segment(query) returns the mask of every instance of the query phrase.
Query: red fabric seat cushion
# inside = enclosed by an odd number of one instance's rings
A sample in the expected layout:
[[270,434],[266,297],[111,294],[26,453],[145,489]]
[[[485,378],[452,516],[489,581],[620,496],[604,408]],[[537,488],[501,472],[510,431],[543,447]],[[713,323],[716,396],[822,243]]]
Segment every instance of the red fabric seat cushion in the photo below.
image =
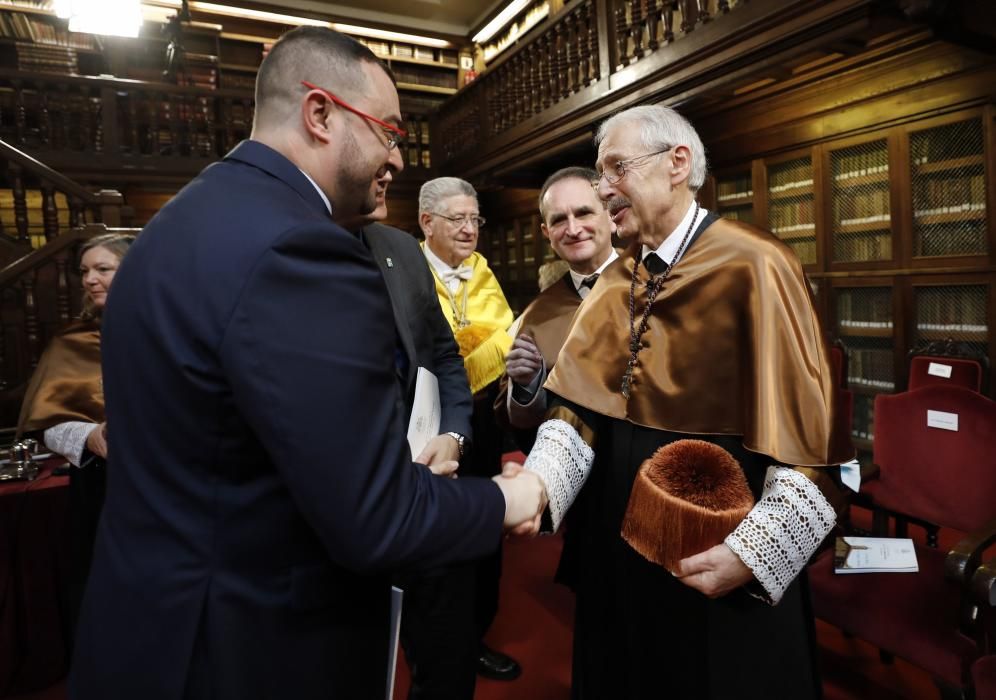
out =
[[882,649],[905,659],[953,685],[962,686],[969,664],[979,655],[973,641],[957,632],[959,592],[957,585],[944,579],[943,566],[946,553],[917,545],[919,573],[882,573],[837,575],[833,571],[833,549],[825,550],[808,568],[814,609],[816,616]]
[[977,660],[973,666],[972,670],[973,678],[976,694],[976,700],[996,700],[996,655],[988,655]]

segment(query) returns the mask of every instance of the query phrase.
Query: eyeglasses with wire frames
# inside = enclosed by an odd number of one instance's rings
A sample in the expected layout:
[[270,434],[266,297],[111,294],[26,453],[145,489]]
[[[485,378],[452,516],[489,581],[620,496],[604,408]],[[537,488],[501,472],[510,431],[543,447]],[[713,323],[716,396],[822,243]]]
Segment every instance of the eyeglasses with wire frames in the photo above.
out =
[[459,229],[469,224],[475,229],[481,229],[486,223],[486,218],[476,215],[450,216],[436,212],[428,212],[434,216],[437,216],[447,221],[454,229]]
[[404,144],[407,137],[407,132],[399,128],[355,108],[331,92],[307,81],[301,81],[301,84],[310,90],[318,90],[331,100],[335,104],[381,127],[387,139],[387,145],[389,150],[396,148]]
[[603,177],[610,185],[615,185],[623,179],[628,171],[634,167],[637,162],[671,151],[675,146],[669,145],[662,149],[651,153],[641,155],[618,161],[610,168],[614,173],[608,169],[598,174],[597,178],[591,182],[592,187],[597,190]]

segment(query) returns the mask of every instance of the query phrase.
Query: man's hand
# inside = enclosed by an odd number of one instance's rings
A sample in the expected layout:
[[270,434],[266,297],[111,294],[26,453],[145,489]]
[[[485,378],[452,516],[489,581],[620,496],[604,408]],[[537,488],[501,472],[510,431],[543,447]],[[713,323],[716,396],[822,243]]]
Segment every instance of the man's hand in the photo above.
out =
[[673,574],[683,583],[701,592],[711,599],[721,597],[752,580],[754,574],[727,545],[721,543],[701,553],[681,560]]
[[91,430],[86,441],[86,446],[89,451],[102,458],[106,459],[108,450],[107,441],[107,427],[106,422],[99,424],[95,429]]
[[427,465],[434,474],[455,477],[458,466],[459,454],[459,447],[455,438],[445,434],[441,434],[434,437],[429,441],[421,453],[414,461],[418,463]]
[[524,387],[529,386],[538,375],[543,365],[543,357],[533,339],[528,335],[524,333],[516,337],[511,349],[506,358],[506,370],[509,377],[514,383]]
[[545,485],[536,473],[524,470],[518,465],[518,470],[510,469],[508,464],[502,474],[492,478],[502,491],[506,502],[506,509],[504,523],[506,530],[517,534],[538,533],[540,518],[547,504]]

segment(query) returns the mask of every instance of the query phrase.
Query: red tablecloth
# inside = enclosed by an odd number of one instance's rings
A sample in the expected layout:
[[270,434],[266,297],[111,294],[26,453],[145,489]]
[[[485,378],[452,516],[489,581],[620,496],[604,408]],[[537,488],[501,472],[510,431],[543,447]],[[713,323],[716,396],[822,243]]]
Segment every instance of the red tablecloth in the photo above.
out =
[[25,692],[47,687],[63,677],[66,671],[70,653],[66,640],[66,598],[70,561],[68,539],[68,477],[52,475],[52,469],[65,461],[61,458],[48,460],[36,481],[0,482],[0,697],[15,692]]

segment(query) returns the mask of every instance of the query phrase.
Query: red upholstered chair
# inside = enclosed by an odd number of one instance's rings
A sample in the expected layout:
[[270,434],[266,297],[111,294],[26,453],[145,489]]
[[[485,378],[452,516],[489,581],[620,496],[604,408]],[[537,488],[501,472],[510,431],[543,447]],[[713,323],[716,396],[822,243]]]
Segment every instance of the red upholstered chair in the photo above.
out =
[[908,391],[935,384],[960,386],[977,392],[986,393],[988,389],[988,358],[970,350],[964,345],[949,339],[945,341],[937,341],[912,349],[908,355]]
[[976,696],[974,700],[996,700],[996,601],[996,557],[979,567],[972,578],[973,587],[980,609],[980,615],[987,616],[987,648],[988,654],[975,661],[972,668],[972,674]]
[[[909,523],[970,533],[948,553],[917,542],[919,573],[833,574],[833,548],[820,554],[808,568],[815,614],[852,635],[867,640],[884,651],[906,659],[932,674],[941,688],[958,692],[971,687],[971,664],[986,652],[985,633],[971,589],[971,578],[985,551],[996,539],[996,402],[960,387],[930,386],[918,390],[876,397],[874,458],[881,471],[875,505],[891,516],[901,514],[898,537]],[[927,426],[928,410],[958,415],[958,431]]]

